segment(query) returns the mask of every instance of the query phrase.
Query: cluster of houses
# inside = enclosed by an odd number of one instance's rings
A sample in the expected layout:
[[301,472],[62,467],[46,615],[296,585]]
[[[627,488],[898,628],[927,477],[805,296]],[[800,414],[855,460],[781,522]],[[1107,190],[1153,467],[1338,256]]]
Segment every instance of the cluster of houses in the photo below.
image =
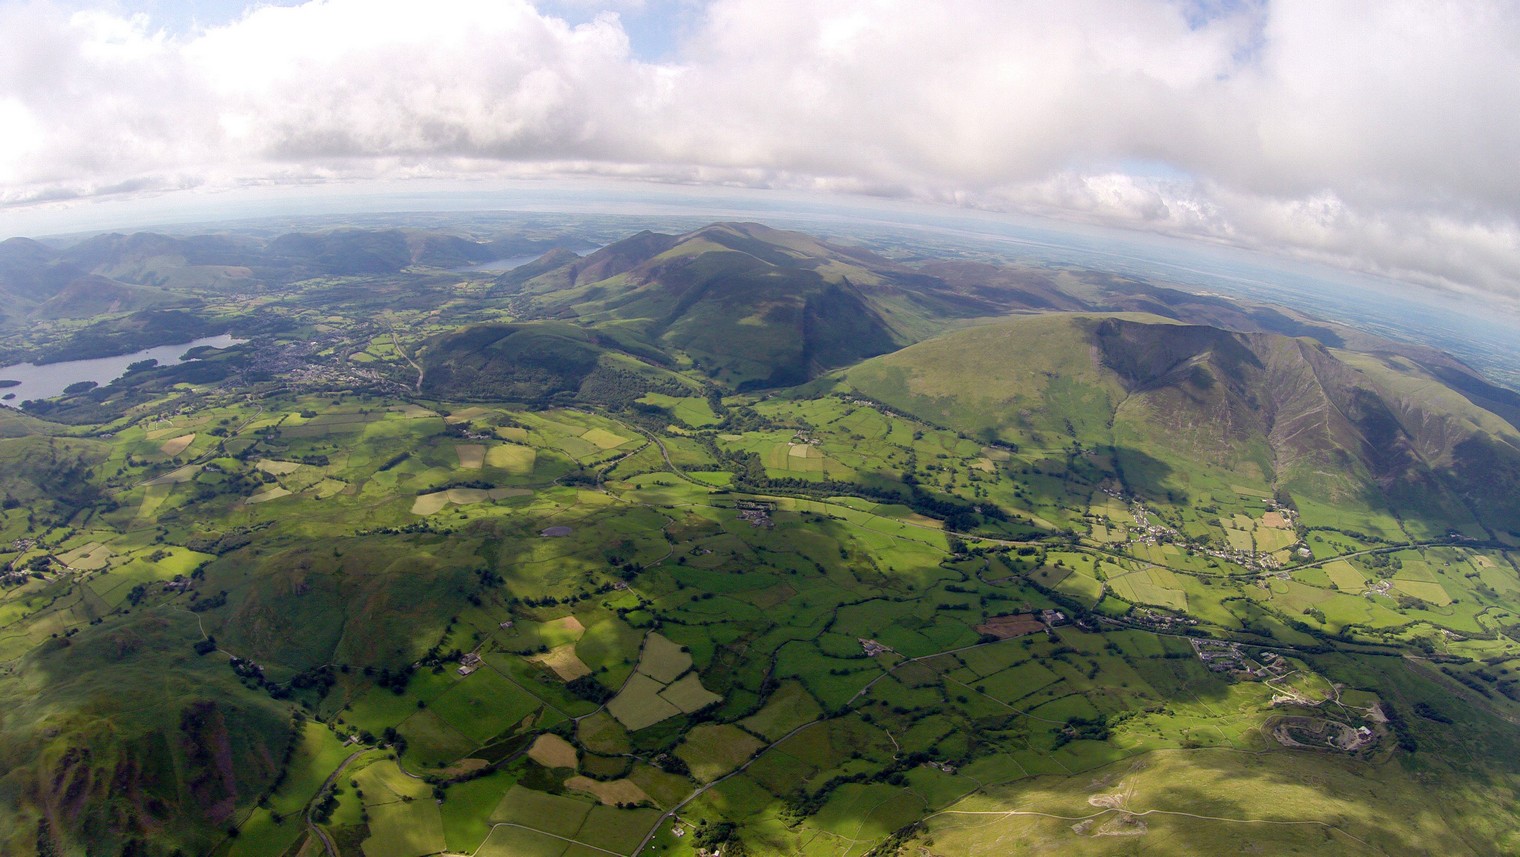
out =
[[0,574],[0,586],[12,586],[20,584],[30,577],[30,572],[23,570],[10,569]]
[[462,676],[468,676],[480,668],[483,664],[483,659],[475,652],[465,653],[461,658],[458,673]]
[[1243,650],[1239,643],[1191,638],[1190,642],[1197,658],[1211,671],[1230,674],[1250,680],[1264,680],[1282,677],[1292,670],[1291,664],[1276,652],[1268,651],[1261,655],[1259,660],[1253,660]]
[[769,528],[774,526],[774,522],[769,514],[775,507],[771,504],[754,501],[740,501],[736,506],[739,518],[748,522],[754,527],[762,527]]
[[[1099,489],[1105,494],[1127,505],[1133,518],[1133,525],[1129,531],[1129,542],[1150,545],[1167,543],[1174,544],[1192,553],[1226,561],[1253,571],[1274,571],[1282,568],[1283,562],[1272,553],[1232,548],[1216,548],[1198,544],[1176,529],[1154,521],[1142,503],[1111,487],[1104,486]],[[1268,514],[1281,515],[1285,528],[1294,528],[1297,523],[1297,511],[1268,500]],[[1312,558],[1312,553],[1304,543],[1300,542],[1292,547],[1300,559]]]
[[1248,674],[1252,672],[1246,655],[1237,643],[1213,640],[1201,640],[1194,638],[1190,642],[1197,657],[1210,671],[1222,673]]
[[868,656],[872,657],[894,651],[889,647],[873,639],[861,638],[857,638],[864,652]]
[[[391,380],[378,365],[357,364],[345,359],[313,359],[333,345],[338,353],[343,353],[344,338],[353,343],[366,342],[373,332],[366,326],[361,329],[346,329],[341,337],[335,332],[324,340],[289,344],[282,347],[259,349],[254,352],[249,368],[251,372],[276,378],[288,389],[309,388],[324,389],[365,387],[403,392],[405,388]],[[360,350],[361,346],[354,345],[354,350]]]
[[28,573],[20,568],[22,564],[22,556],[36,545],[36,540],[27,538],[18,538],[11,543],[9,550],[15,552],[19,555],[12,560],[7,569],[8,573],[2,581],[8,585],[27,577]]
[[1146,607],[1136,607],[1125,620],[1116,620],[1103,617],[1099,619],[1107,624],[1123,625],[1165,631],[1199,625],[1199,621],[1193,617],[1168,613]]

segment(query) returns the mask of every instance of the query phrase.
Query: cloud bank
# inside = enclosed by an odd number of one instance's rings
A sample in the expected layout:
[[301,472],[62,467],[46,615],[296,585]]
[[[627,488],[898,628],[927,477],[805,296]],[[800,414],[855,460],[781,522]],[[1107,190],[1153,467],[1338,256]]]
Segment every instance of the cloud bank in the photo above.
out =
[[[146,16],[0,0],[0,205],[17,206],[179,190],[380,179],[589,175],[868,194],[1040,214],[1269,250],[1439,287],[1520,295],[1520,76],[1520,6],[1504,0],[1462,2],[1275,0],[1252,2],[1097,0],[740,0],[531,4],[523,0],[317,0],[293,7],[259,6],[226,26],[171,33]],[[660,61],[642,60],[619,13],[655,16],[668,10],[681,47]]]

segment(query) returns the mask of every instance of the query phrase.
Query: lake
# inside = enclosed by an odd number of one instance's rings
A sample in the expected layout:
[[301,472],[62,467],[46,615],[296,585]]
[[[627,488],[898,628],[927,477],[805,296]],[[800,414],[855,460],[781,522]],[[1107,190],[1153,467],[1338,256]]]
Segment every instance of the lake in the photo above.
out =
[[0,367],[0,381],[18,381],[17,385],[0,388],[0,395],[15,394],[14,398],[4,400],[1,404],[15,408],[28,399],[46,399],[60,395],[68,385],[83,381],[93,381],[103,386],[122,376],[129,365],[142,360],[155,359],[162,365],[175,365],[183,362],[182,355],[191,349],[203,346],[224,348],[247,341],[226,334],[202,338],[181,344],[160,346],[128,354],[110,357],[52,363],[39,366],[29,363]]
[[494,260],[476,265],[453,269],[457,272],[476,272],[499,273],[511,270],[539,259],[544,254],[534,254],[532,255],[523,255]]

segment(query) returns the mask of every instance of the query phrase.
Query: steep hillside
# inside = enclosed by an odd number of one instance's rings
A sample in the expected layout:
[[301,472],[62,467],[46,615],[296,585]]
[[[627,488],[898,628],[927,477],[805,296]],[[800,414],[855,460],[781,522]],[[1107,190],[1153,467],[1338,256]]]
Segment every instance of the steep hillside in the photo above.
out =
[[536,402],[562,395],[581,394],[593,401],[622,402],[667,385],[683,389],[682,382],[655,365],[666,358],[638,342],[618,338],[614,333],[595,331],[556,321],[526,324],[487,324],[468,327],[433,338],[423,345],[421,360],[424,371],[422,391],[430,395],[471,400],[491,399]]
[[1142,316],[1112,317],[1060,314],[1007,321],[947,335],[859,365],[843,373],[850,387],[896,408],[949,427],[1022,446],[1047,447],[1070,444],[1114,449],[1118,466],[1132,491],[1206,503],[1209,494],[1235,485],[1266,486],[1355,529],[1387,536],[1437,537],[1452,529],[1480,537],[1520,526],[1511,492],[1520,458],[1520,432],[1407,361],[1400,371],[1365,355],[1331,350],[1317,342],[1271,334],[1243,334]]
[[809,236],[748,223],[722,223],[677,237],[644,232],[582,258],[545,259],[501,277],[497,288],[529,315],[578,319],[593,326],[615,322],[638,330],[648,341],[687,355],[707,376],[742,390],[780,387],[803,382],[824,371],[887,352],[940,331],[958,319],[997,314],[1021,307],[1016,293],[993,286],[959,286],[861,250],[831,246]]
[[[679,236],[646,232],[577,256],[630,222],[609,216],[553,250],[567,220],[545,216],[499,232],[484,215],[455,228],[303,230],[268,221],[229,236],[104,235],[72,245],[0,243],[1,352],[64,360],[229,331],[246,340],[0,414],[0,856],[421,857],[428,855],[1171,854],[1517,854],[1520,843],[1520,399],[1449,356],[1298,315],[1091,270],[993,259],[970,245],[930,249],[859,234],[879,254],[751,224],[717,224]],[[123,311],[166,294],[196,304]]]
[[54,295],[68,284],[87,273],[82,267],[65,262],[55,250],[38,242],[22,238],[12,238],[0,243],[0,293],[13,308],[27,308]]
[[195,298],[154,287],[125,283],[94,275],[87,275],[72,281],[37,307],[33,316],[42,319],[74,319],[198,303]]
[[87,843],[90,853],[145,853],[146,842],[164,843],[164,854],[178,846],[185,852],[207,852],[271,786],[287,758],[292,732],[289,712],[275,701],[248,694],[224,663],[197,656],[191,646],[199,637],[193,613],[145,610],[109,628],[91,627],[40,646],[22,659],[10,703],[0,721],[6,740],[0,751],[0,787],[13,805],[25,804],[24,822],[0,834],[0,851],[7,853],[72,854],[74,843]]

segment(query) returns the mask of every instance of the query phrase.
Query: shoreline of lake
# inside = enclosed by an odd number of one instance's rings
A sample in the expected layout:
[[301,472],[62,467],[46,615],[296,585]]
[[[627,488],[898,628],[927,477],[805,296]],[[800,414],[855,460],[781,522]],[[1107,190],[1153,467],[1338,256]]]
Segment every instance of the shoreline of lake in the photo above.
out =
[[221,349],[244,343],[247,339],[237,339],[228,333],[216,336],[200,338],[183,343],[158,346],[123,355],[41,364],[23,363],[0,367],[0,385],[12,399],[0,399],[6,407],[16,408],[24,401],[58,397],[72,384],[89,381],[105,386],[122,377],[130,365],[146,360],[157,360],[159,365],[176,365],[186,362],[183,355],[194,349],[206,346]]

